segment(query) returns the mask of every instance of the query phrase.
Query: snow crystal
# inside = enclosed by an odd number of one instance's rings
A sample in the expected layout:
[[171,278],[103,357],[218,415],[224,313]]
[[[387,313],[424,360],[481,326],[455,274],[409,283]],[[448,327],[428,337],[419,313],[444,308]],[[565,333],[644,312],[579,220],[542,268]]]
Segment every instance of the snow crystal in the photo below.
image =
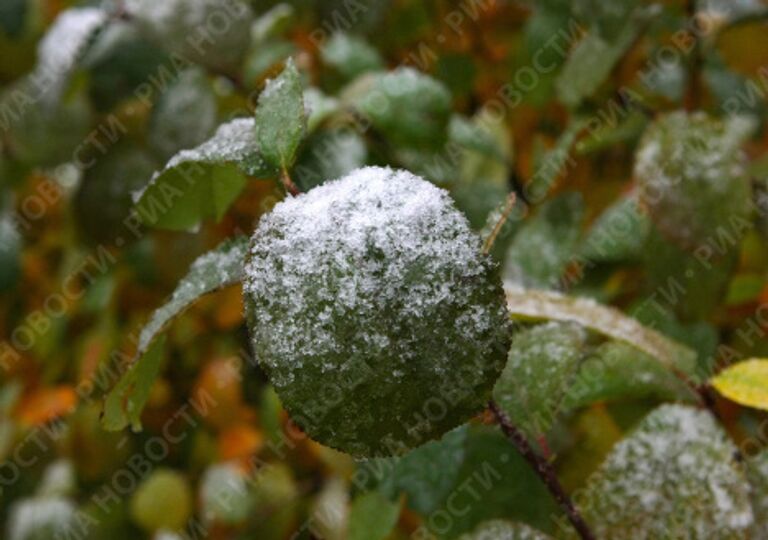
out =
[[748,487],[733,461],[736,448],[708,412],[679,405],[664,405],[647,416],[633,434],[617,444],[609,457],[589,481],[588,520],[599,538],[621,539],[682,537],[689,538],[743,538],[754,520],[748,497]]
[[[369,166],[278,204],[261,222],[252,240],[251,257],[246,269],[245,292],[254,312],[253,341],[258,359],[266,366],[288,409],[291,404],[285,393],[320,381],[307,381],[307,367],[317,376],[345,387],[356,372],[368,369],[382,385],[375,390],[383,397],[400,377],[414,384],[415,379],[432,377],[432,385],[464,368],[470,385],[481,385],[489,351],[505,330],[506,318],[498,284],[489,278],[490,260],[480,254],[480,240],[470,230],[465,217],[454,208],[447,192],[407,172]],[[414,396],[390,395],[393,415],[409,412],[407,405]],[[358,410],[353,423],[365,421]],[[371,429],[378,419],[368,417]],[[472,400],[482,399],[482,392]]]

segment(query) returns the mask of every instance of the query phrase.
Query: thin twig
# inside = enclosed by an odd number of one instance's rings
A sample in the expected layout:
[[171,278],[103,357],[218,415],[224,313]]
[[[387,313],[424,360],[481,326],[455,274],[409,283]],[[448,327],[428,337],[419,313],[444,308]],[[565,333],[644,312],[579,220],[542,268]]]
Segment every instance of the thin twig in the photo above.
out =
[[489,401],[489,407],[503,432],[518,451],[528,462],[544,483],[556,501],[563,509],[574,528],[583,540],[595,540],[595,537],[571,500],[562,487],[550,463],[535,452],[522,432],[512,424],[505,414],[494,401]]
[[281,180],[287,192],[293,196],[298,196],[301,192],[295,184],[290,177],[287,170],[284,167],[281,172]]
[[516,194],[513,190],[508,196],[500,217],[491,232],[485,240],[482,249],[482,253],[487,255],[491,250],[503,226],[506,222],[514,207],[516,200]]

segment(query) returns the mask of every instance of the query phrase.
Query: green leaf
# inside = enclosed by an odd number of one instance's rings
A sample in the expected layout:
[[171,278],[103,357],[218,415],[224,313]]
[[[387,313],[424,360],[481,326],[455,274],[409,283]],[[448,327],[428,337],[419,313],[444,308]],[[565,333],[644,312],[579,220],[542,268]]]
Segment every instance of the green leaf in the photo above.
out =
[[501,520],[491,520],[482,523],[471,532],[460,536],[458,540],[546,540],[550,537],[522,523],[517,523]]
[[402,67],[384,74],[368,74],[357,80],[345,93],[354,106],[380,131],[387,137],[392,144],[405,147],[412,146],[436,149],[441,148],[446,139],[451,110],[451,96],[446,87],[437,80],[410,67]]
[[641,195],[654,223],[664,237],[676,243],[679,247],[691,251],[719,239],[724,232],[737,240],[741,237],[750,214],[750,186],[744,171],[744,157],[739,148],[749,133],[749,125],[738,118],[723,121],[709,117],[703,112],[690,113],[676,112],[661,117],[645,132],[636,156],[635,173],[641,189]]
[[405,493],[407,506],[419,513],[427,515],[437,510],[441,502],[451,491],[456,483],[460,467],[465,455],[464,445],[468,434],[468,426],[461,426],[444,435],[440,440],[428,442],[402,457],[370,460],[361,462],[362,471],[358,477],[371,477],[382,471],[386,474],[377,489],[392,499],[398,498],[400,493]]
[[320,48],[320,57],[325,64],[334,69],[348,81],[366,72],[379,70],[384,67],[384,63],[378,51],[360,37],[341,32],[335,32]]
[[580,297],[569,297],[554,292],[538,290],[527,290],[510,287],[505,287],[508,309],[513,318],[538,321],[545,320],[568,321],[576,322],[584,327],[616,340],[630,344],[654,358],[670,369],[686,373],[693,373],[697,365],[695,352],[687,347],[674,341],[628,317],[615,308],[599,304],[591,299]]
[[580,362],[578,371],[571,380],[562,404],[563,411],[571,410],[597,402],[649,397],[661,400],[676,400],[685,399],[695,403],[697,399],[687,385],[654,358],[634,347],[625,343],[610,341],[600,345]]
[[571,377],[579,367],[579,362],[588,335],[579,325],[566,322],[551,322],[522,331],[514,337],[507,363],[493,390],[494,399],[515,425],[531,438],[547,434],[555,420],[559,409],[568,390]]
[[251,27],[251,38],[253,43],[260,45],[271,38],[275,38],[280,34],[285,31],[294,20],[295,10],[292,5],[285,3],[279,3],[257,18],[253,23]]
[[66,91],[72,75],[91,40],[95,33],[107,23],[107,13],[100,8],[84,7],[82,8],[71,8],[60,13],[38,45],[37,54],[37,64],[31,76],[32,80],[45,81],[44,91],[37,88],[40,101],[48,113],[55,109]]
[[[546,532],[552,532],[554,519],[562,518],[559,508],[540,479],[530,466],[496,427],[484,426],[469,426],[468,434],[464,449],[465,455],[456,483],[436,512],[446,512],[453,517],[449,525],[441,520],[435,520],[434,532],[444,538],[451,538],[470,531],[484,521],[500,518],[523,522]],[[459,515],[451,512],[451,508],[467,508],[466,512]],[[470,487],[483,495],[479,498],[472,494]]]
[[535,217],[525,224],[517,234],[508,250],[504,270],[504,278],[506,282],[525,287],[552,288],[559,288],[559,282],[569,262],[573,258],[580,233],[580,225],[583,218],[583,201],[579,193],[565,193],[541,206]]
[[307,130],[307,119],[304,107],[303,90],[299,74],[292,59],[289,59],[284,70],[276,79],[269,81],[260,95],[255,113],[255,123],[254,127],[257,141],[265,160],[274,167],[286,169],[293,164],[298,147]]
[[537,158],[534,173],[525,187],[525,192],[528,200],[533,203],[538,203],[544,200],[553,187],[559,175],[572,165],[572,148],[580,132],[588,122],[582,118],[574,118],[560,135],[553,147],[545,151]]
[[248,249],[248,238],[244,236],[239,236],[222,243],[215,249],[199,257],[194,261],[185,277],[179,282],[169,301],[161,307],[154,311],[150,320],[142,329],[139,336],[137,355],[142,355],[148,348],[150,344],[167,323],[180,314],[195,301],[206,294],[237,283],[241,281],[244,274],[245,260]]
[[19,37],[22,33],[29,9],[27,0],[5,0],[0,6],[0,29],[7,35],[12,38]]
[[653,291],[663,291],[667,294],[657,294],[653,301],[674,310],[680,316],[690,319],[705,319],[711,316],[725,295],[731,276],[738,261],[739,251],[737,243],[733,243],[751,223],[734,216],[736,227],[721,230],[729,239],[714,240],[721,237],[710,237],[707,243],[701,247],[701,251],[691,253],[670,240],[656,226],[652,226],[643,252],[644,266],[647,272],[649,289]]
[[5,292],[12,288],[20,277],[21,269],[20,253],[21,249],[21,236],[15,225],[9,212],[0,212],[0,291]]
[[364,139],[352,129],[343,130],[322,130],[308,137],[291,172],[292,178],[301,191],[306,191],[327,181],[339,178],[364,165],[367,159],[367,150]]
[[80,232],[84,238],[95,244],[123,246],[130,241],[136,240],[136,233],[126,224],[133,206],[132,192],[143,188],[156,168],[156,163],[142,148],[126,139],[111,146],[103,153],[97,153],[93,158],[92,164],[84,171],[73,200],[76,221]]
[[[482,113],[470,119],[457,115],[452,115],[449,127],[449,140],[446,154],[449,158],[459,149],[459,179],[451,187],[451,193],[460,209],[466,214],[473,228],[477,230],[483,227],[490,213],[500,205],[505,203],[509,189],[509,171],[512,160],[512,146],[509,133],[504,123],[491,118],[488,113]],[[455,165],[447,158],[447,168],[455,179]],[[503,240],[509,240],[512,236],[504,235]],[[500,250],[503,241],[496,244]]]
[[307,115],[307,129],[308,133],[312,133],[328,118],[339,110],[339,103],[337,99],[326,95],[316,88],[310,87],[305,90],[304,95],[304,102]]
[[641,538],[746,538],[753,519],[749,498],[749,488],[733,458],[737,448],[717,424],[709,412],[679,405],[663,405],[642,420],[633,433],[616,445],[606,460],[588,481],[581,498],[585,519],[597,537],[619,540]]
[[201,64],[219,71],[232,72],[239,70],[243,57],[249,43],[253,13],[248,4],[242,0],[229,0],[222,2],[207,0],[165,0],[161,3],[151,0],[126,0],[125,7],[131,17],[151,39],[167,51],[188,61]]
[[401,502],[392,503],[378,492],[372,491],[357,496],[352,503],[349,518],[348,540],[385,540],[395,527],[400,512]]
[[201,145],[191,150],[184,150],[175,155],[166,165],[164,169],[156,174],[141,195],[136,205],[136,211],[143,222],[148,225],[176,230],[187,230],[199,224],[201,220],[209,217],[220,219],[245,185],[247,175],[263,177],[276,175],[276,171],[265,163],[253,134],[254,123],[253,119],[236,119],[219,127],[213,137]]
[[639,209],[636,193],[622,197],[604,211],[595,221],[590,228],[581,244],[580,255],[595,262],[612,263],[638,260],[642,258],[643,250],[649,234],[650,222],[647,215]]
[[768,411],[768,359],[749,359],[730,366],[711,379],[711,384],[720,394],[733,401],[742,405]]
[[151,388],[155,381],[160,369],[165,338],[161,336],[125,372],[111,391],[107,394],[104,404],[102,423],[105,429],[113,431],[121,430],[130,425],[134,431],[139,431],[141,427],[140,416],[149,397]]
[[181,150],[198,146],[207,140],[215,131],[217,116],[217,103],[213,88],[201,70],[189,69],[179,74],[177,79],[161,94],[153,109],[149,131],[149,142],[162,159],[167,160]]

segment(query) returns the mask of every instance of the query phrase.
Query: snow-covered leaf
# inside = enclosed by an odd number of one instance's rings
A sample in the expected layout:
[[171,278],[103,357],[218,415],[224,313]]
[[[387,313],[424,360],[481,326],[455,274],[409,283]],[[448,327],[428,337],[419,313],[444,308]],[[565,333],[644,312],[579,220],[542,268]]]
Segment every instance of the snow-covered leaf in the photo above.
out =
[[133,20],[156,42],[168,51],[185,59],[221,71],[233,72],[238,69],[249,43],[253,12],[247,3],[241,0],[162,0],[125,0],[125,8]]
[[43,105],[49,109],[55,108],[65,91],[70,78],[92,37],[107,22],[107,13],[102,9],[89,7],[65,9],[56,19],[38,45],[37,64],[30,77],[36,81],[36,86],[46,88],[39,96]]
[[292,178],[301,191],[306,191],[327,181],[339,178],[366,164],[367,149],[364,139],[353,130],[347,130],[321,130],[309,137],[301,151],[291,172]]
[[691,349],[672,340],[628,317],[615,308],[599,304],[591,299],[580,297],[571,297],[548,291],[523,289],[511,287],[505,287],[509,312],[513,317],[528,320],[544,320],[571,321],[611,338],[630,344],[654,358],[669,368],[684,373],[692,373],[696,367],[696,354]]
[[266,87],[260,95],[255,113],[255,130],[257,143],[265,160],[276,168],[287,169],[293,164],[298,146],[307,132],[307,118],[304,106],[304,94],[299,74],[292,59],[289,59],[282,73],[275,79],[267,82]]
[[617,540],[643,538],[746,538],[754,519],[749,498],[749,487],[733,459],[737,449],[709,412],[680,405],[663,405],[642,420],[633,433],[616,445],[606,460],[592,476],[581,499],[587,521],[597,537]]
[[550,322],[520,332],[514,336],[507,363],[494,388],[493,395],[495,400],[511,421],[529,437],[546,435],[556,418],[567,391],[571,377],[578,369],[587,334],[579,325],[567,322]]
[[351,84],[356,91],[349,90],[348,98],[357,109],[380,131],[395,145],[440,148],[446,139],[451,110],[451,94],[441,82],[410,67],[402,67],[390,72],[377,74],[367,74]]
[[196,148],[179,152],[168,162],[163,170],[156,173],[147,187],[140,195],[136,205],[136,211],[143,222],[148,225],[177,230],[186,230],[199,224],[202,219],[210,217],[220,219],[245,185],[247,175],[261,177],[275,175],[274,169],[266,164],[255,139],[253,119],[235,119],[219,127],[213,137]]
[[[481,251],[480,241],[445,191],[408,172],[366,166],[346,176],[280,202],[260,222],[252,242],[244,293],[255,355],[294,421],[317,441],[357,456],[395,455],[458,426],[484,407],[505,360],[509,341],[509,323],[495,266]],[[420,416],[409,422],[427,399],[443,400],[447,391],[452,395],[444,413],[435,418]],[[334,386],[339,399],[318,404],[319,388]]]
[[691,250],[710,242],[725,230],[736,236],[745,229],[738,223],[746,221],[750,212],[750,186],[744,171],[744,157],[740,148],[749,132],[748,126],[737,117],[724,121],[712,118],[701,112],[690,113],[676,112],[663,116],[650,126],[644,135],[636,155],[635,174],[641,189],[641,198],[649,210],[652,220],[664,237],[673,241],[682,248]]
[[504,281],[517,286],[555,289],[559,288],[561,278],[569,262],[575,254],[584,209],[581,195],[577,193],[565,193],[541,206],[536,215],[521,228],[508,249],[504,269]]
[[733,401],[742,405],[768,411],[768,359],[749,359],[730,366],[711,379],[711,384],[720,394]]
[[379,70],[384,67],[384,63],[378,51],[361,38],[344,32],[335,32],[328,40],[324,42],[320,50],[320,56],[324,63],[334,69],[346,79],[349,80],[366,72]]
[[482,523],[471,532],[460,536],[458,540],[548,540],[550,537],[539,531],[525,524],[502,520],[491,520]]
[[149,134],[149,142],[163,160],[169,159],[177,152],[200,145],[212,135],[216,126],[217,112],[216,98],[211,85],[201,70],[191,69],[180,73],[178,77],[160,96],[153,109]]
[[185,309],[202,296],[227,286],[239,283],[243,279],[248,243],[247,237],[239,236],[224,242],[215,249],[197,258],[186,275],[177,285],[169,301],[161,307],[155,310],[150,320],[140,333],[138,344],[138,355],[143,354],[148,348],[151,342],[170,320],[182,313]]

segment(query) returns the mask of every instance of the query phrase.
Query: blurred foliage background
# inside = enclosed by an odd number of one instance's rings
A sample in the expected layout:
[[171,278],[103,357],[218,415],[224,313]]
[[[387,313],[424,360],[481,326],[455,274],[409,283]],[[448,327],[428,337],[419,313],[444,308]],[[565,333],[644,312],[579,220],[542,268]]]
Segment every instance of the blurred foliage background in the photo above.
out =
[[[149,393],[140,431],[106,432],[100,424],[103,398],[135,351],[138,330],[173,291],[195,258],[236,232],[251,233],[257,219],[285,195],[275,178],[249,174],[220,213],[185,209],[183,231],[144,227],[131,217],[132,196],[179,151],[198,146],[231,118],[251,115],[262,87],[292,56],[304,80],[310,125],[291,175],[302,191],[368,163],[406,168],[448,189],[475,229],[482,231],[514,191],[517,201],[493,249],[507,283],[586,296],[615,307],[696,351],[700,381],[739,359],[767,355],[768,175],[766,124],[768,7],[757,0],[623,1],[404,0],[188,1],[69,2],[65,0],[2,0],[0,7],[0,399],[0,515],[5,539],[90,538],[403,538],[427,533],[451,539],[492,518],[515,519],[555,535],[562,515],[537,478],[483,417],[399,463],[359,462],[304,438],[291,424],[250,354],[238,286],[204,297],[169,327],[159,376]],[[644,386],[619,369],[613,386],[577,403],[536,436],[569,490],[579,490],[617,441],[662,400],[686,400],[685,391],[660,375],[639,374]],[[758,453],[768,436],[764,414],[718,397],[715,407],[741,451]],[[492,485],[473,498],[471,487],[483,462],[493,464]],[[442,518],[452,493],[460,493],[468,511]],[[687,180],[671,188],[656,175],[660,168]],[[386,97],[384,108],[364,99],[373,88]],[[595,353],[628,357],[612,343]]]

